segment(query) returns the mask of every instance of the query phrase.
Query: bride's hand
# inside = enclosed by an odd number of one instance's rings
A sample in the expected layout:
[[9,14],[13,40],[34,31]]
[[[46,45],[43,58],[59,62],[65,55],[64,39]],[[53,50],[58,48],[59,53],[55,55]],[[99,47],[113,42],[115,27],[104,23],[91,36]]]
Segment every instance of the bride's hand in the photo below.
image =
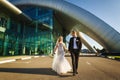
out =
[[66,54],[68,51],[68,49],[65,49]]
[[53,51],[53,54],[55,54],[55,51]]

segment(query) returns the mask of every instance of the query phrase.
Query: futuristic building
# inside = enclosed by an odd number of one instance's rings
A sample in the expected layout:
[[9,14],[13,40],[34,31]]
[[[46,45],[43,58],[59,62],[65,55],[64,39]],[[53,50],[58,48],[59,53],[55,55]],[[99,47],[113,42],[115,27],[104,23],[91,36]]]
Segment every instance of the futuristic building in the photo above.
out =
[[[1,1],[0,2],[0,11],[1,9],[0,16],[0,27],[1,31],[0,46],[0,51],[1,55],[22,55],[26,54],[28,55],[45,54],[50,54],[53,49],[54,42],[52,33],[53,29],[53,21],[52,14],[53,14],[52,10],[43,9],[39,11],[42,13],[39,13],[38,8],[34,7],[26,8],[22,10],[26,12],[26,14],[27,14],[28,11],[29,13],[28,15],[25,15],[23,12],[7,1],[5,0]],[[37,14],[38,13],[40,14]]]
[[[0,46],[1,44],[1,51],[4,53],[2,54],[11,53],[11,55],[13,50],[14,52],[12,53],[17,54],[21,54],[19,53],[26,54],[30,54],[35,53],[33,54],[38,54],[38,51],[49,54],[53,48],[54,44],[54,42],[57,36],[61,35],[65,36],[69,34],[72,29],[76,29],[86,34],[96,41],[101,45],[109,52],[115,53],[119,53],[120,51],[120,34],[110,26],[100,19],[89,12],[79,7],[67,2],[63,0],[9,0],[10,2],[3,0],[4,1],[0,1],[0,10],[3,12],[0,12],[1,25],[2,29],[5,29],[5,31],[1,32],[2,38],[0,39],[1,41]],[[82,40],[85,45],[92,51],[92,47],[91,49],[90,46],[86,41]],[[13,6],[10,4],[11,3],[15,6]],[[2,20],[3,17],[3,22]]]

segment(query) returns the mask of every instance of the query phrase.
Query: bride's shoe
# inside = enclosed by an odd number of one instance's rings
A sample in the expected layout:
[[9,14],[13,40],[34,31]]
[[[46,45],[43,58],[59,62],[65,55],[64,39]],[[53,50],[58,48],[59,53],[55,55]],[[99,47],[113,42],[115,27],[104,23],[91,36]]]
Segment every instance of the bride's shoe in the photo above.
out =
[[58,73],[58,75],[62,75],[64,73]]
[[59,73],[59,75],[62,75],[67,73]]

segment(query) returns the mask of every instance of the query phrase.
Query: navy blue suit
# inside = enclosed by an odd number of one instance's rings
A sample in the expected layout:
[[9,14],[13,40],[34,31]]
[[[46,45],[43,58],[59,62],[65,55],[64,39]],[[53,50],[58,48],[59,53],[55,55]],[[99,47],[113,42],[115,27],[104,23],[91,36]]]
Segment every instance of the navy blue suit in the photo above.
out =
[[73,36],[70,40],[69,45],[69,49],[68,50],[70,51],[72,60],[73,72],[73,73],[77,73],[78,65],[79,58],[79,54],[81,50],[82,45],[81,38],[80,37],[76,37],[76,41],[77,49],[75,49],[73,48],[74,44],[74,38]]

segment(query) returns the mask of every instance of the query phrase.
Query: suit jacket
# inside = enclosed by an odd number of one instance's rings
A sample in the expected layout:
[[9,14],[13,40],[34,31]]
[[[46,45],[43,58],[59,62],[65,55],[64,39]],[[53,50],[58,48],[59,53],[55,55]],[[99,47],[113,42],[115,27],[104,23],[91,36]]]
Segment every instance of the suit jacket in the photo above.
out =
[[[78,49],[79,53],[80,52],[82,45],[82,43],[80,37],[76,37],[76,42]],[[74,37],[73,36],[70,40],[69,45],[68,49],[69,48],[68,50],[71,52],[73,51],[73,48],[74,44],[73,46],[74,41]]]

